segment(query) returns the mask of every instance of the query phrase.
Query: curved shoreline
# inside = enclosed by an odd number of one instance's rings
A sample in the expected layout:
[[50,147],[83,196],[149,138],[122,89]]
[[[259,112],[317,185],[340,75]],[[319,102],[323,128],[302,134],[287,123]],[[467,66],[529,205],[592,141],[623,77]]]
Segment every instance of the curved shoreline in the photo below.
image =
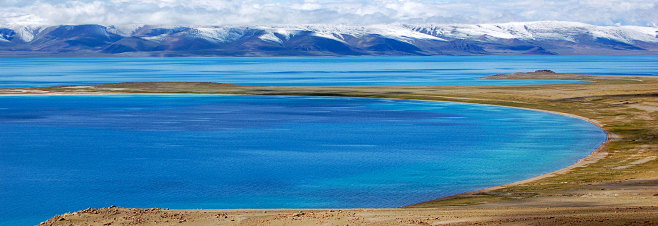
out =
[[[578,119],[586,121],[596,126],[606,133],[606,140],[588,155],[580,159],[575,163],[566,167],[550,172],[546,173],[526,179],[510,183],[490,187],[473,191],[456,194],[435,199],[402,207],[403,208],[407,208],[419,204],[428,202],[445,200],[466,195],[470,195],[474,194],[487,192],[512,186],[524,184],[566,173],[572,169],[586,166],[589,164],[597,162],[607,156],[608,152],[604,150],[612,140],[619,139],[617,135],[607,130],[597,121],[581,116],[560,112],[537,109],[499,105],[487,104],[481,104],[479,105],[505,107],[528,110],[550,113]],[[456,103],[466,103],[464,102],[453,102]],[[451,102],[449,101],[441,101],[444,102]]]
[[[605,141],[586,156],[578,160],[574,163],[563,168],[518,181],[500,185],[496,185],[489,187],[472,191],[451,195],[404,206],[396,208],[407,208],[419,204],[433,201],[437,201],[449,199],[461,196],[487,192],[512,186],[519,185],[531,182],[565,173],[574,168],[581,167],[594,163],[605,157],[608,153],[604,149],[611,140],[617,139],[617,136],[604,128],[599,122],[582,116],[566,113],[530,108],[501,105],[474,103],[458,101],[431,100],[417,99],[385,98],[374,98],[354,96],[342,96],[345,98],[359,98],[380,99],[403,100],[408,100],[451,103],[488,106],[518,109],[548,113],[582,120],[591,123],[606,133]],[[97,96],[120,95],[203,95],[207,96],[222,95],[257,95],[259,94],[206,94],[184,93],[120,93],[98,92],[93,94],[83,93],[76,93],[54,94],[50,93],[40,94],[19,94],[15,95],[9,94],[0,94],[0,96]],[[282,96],[300,96],[298,95],[279,95]],[[272,96],[270,95],[259,95],[261,96]],[[359,209],[357,207],[349,209]],[[328,97],[336,97],[334,96],[325,96]]]

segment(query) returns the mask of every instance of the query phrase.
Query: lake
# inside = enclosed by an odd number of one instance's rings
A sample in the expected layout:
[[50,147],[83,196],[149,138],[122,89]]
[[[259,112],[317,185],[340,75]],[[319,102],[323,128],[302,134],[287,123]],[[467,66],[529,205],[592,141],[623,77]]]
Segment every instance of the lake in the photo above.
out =
[[0,225],[34,224],[61,213],[106,206],[180,208],[336,208],[397,207],[528,178],[565,167],[588,155],[606,140],[606,134],[596,126],[582,120],[549,113],[504,107],[440,102],[357,98],[229,95],[109,95],[101,96],[0,96],[0,205],[5,211],[0,211]]
[[[437,102],[356,98],[205,95],[110,95],[102,96],[0,96],[0,206],[11,211],[0,211],[0,225],[33,224],[58,214],[87,208],[108,206],[182,208],[323,208],[398,207],[445,196],[520,180],[565,167],[590,153],[606,139],[605,133],[593,125],[581,120],[548,113],[501,107]],[[296,86],[508,85],[568,83],[574,81],[508,80],[484,80],[479,77],[495,74],[550,69],[558,72],[617,75],[658,75],[658,56],[482,56],[454,57],[438,56],[434,57],[300,57],[276,58],[78,58],[0,59],[0,87],[25,87],[147,81],[200,81],[251,85]]]
[[0,87],[23,87],[69,85],[146,81],[150,82],[183,81],[215,82],[248,85],[303,86],[391,86],[414,85],[505,85],[566,83],[570,81],[502,80],[485,80],[478,77],[504,73],[533,71],[540,69],[550,69],[557,72],[617,75],[658,75],[658,56],[653,55],[645,56],[439,56],[417,57],[292,57],[270,58],[104,58],[76,58],[0,59]]

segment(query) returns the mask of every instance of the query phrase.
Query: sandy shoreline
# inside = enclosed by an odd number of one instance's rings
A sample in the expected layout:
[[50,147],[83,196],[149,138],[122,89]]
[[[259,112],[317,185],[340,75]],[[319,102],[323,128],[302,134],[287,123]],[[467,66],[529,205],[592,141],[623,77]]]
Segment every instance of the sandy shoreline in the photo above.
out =
[[[518,107],[511,107],[514,108],[537,111],[561,115],[586,121],[596,126],[606,133],[606,141],[598,147],[587,156],[579,160],[575,163],[564,168],[526,179],[506,184],[494,186],[478,190],[458,194],[439,198],[431,201],[437,201],[450,199],[466,195],[471,195],[481,193],[485,193],[491,191],[528,183],[565,173],[572,169],[579,167],[583,167],[596,162],[608,155],[605,148],[611,140],[618,139],[618,136],[603,128],[599,123],[594,120],[566,113]],[[491,105],[494,106],[501,106],[499,105]]]

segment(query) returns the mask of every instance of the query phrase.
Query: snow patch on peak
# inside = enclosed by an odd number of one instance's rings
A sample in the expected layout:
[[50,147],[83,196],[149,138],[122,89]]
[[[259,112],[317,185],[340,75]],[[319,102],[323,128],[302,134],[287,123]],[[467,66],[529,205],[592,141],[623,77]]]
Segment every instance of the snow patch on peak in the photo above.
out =
[[658,37],[656,37],[656,33],[658,32],[658,28],[645,27],[623,26],[616,27],[610,26],[604,27],[592,27],[591,31],[594,37],[605,38],[622,42],[627,43],[633,43],[634,41],[653,42],[658,42]]
[[109,32],[122,36],[132,36],[136,31],[145,26],[146,25],[138,24],[132,24],[128,25],[107,25],[105,26]]
[[657,29],[653,27],[619,26],[598,26],[575,22],[549,21],[538,21],[536,22],[518,22],[495,24],[461,24],[421,25],[403,25],[412,30],[413,30],[437,37],[441,37],[451,39],[475,39],[482,38],[505,39],[534,40],[561,40],[575,42],[584,36],[590,36],[594,39],[599,38],[603,38],[631,44],[635,41],[658,42],[655,34]]
[[13,30],[22,41],[27,42],[34,40],[38,33],[48,27],[49,26],[41,25],[14,25],[8,27]]
[[195,27],[194,30],[196,34],[200,35],[200,37],[204,38],[211,41],[222,42],[228,42],[235,41],[243,37],[245,33],[246,28],[216,27]]
[[263,30],[265,33],[259,36],[261,40],[274,42],[278,43],[282,43],[288,40],[292,37],[299,34],[304,30],[299,27],[295,26],[271,27],[262,26],[258,26],[257,29]]
[[283,41],[277,37],[274,33],[270,32],[267,32],[259,36],[260,39],[264,41],[268,41],[278,43],[283,43]]
[[408,42],[415,39],[433,40],[442,41],[446,41],[445,39],[438,37],[430,35],[407,28],[402,25],[375,25],[371,27],[372,33],[379,34],[383,36],[403,41]]
[[274,28],[276,29],[271,29],[271,32],[284,36],[287,40],[288,39],[302,32],[302,29],[292,29],[278,28]]
[[343,36],[341,34],[333,33],[322,33],[314,32],[313,35],[317,37],[320,37],[337,41],[344,43],[346,43]]

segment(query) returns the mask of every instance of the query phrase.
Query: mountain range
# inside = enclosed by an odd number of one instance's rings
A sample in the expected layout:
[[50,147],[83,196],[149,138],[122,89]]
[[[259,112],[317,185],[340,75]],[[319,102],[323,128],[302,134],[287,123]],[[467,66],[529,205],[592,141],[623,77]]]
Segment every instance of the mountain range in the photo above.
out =
[[542,21],[493,24],[435,24],[418,25],[408,24],[355,26],[349,25],[285,25],[263,26],[174,26],[152,25],[58,25],[54,26],[38,25],[0,25],[0,57],[80,57],[113,56],[143,57],[154,56],[348,56],[371,55],[570,55],[593,54],[658,54],[658,28],[634,26],[599,26],[574,22]]

